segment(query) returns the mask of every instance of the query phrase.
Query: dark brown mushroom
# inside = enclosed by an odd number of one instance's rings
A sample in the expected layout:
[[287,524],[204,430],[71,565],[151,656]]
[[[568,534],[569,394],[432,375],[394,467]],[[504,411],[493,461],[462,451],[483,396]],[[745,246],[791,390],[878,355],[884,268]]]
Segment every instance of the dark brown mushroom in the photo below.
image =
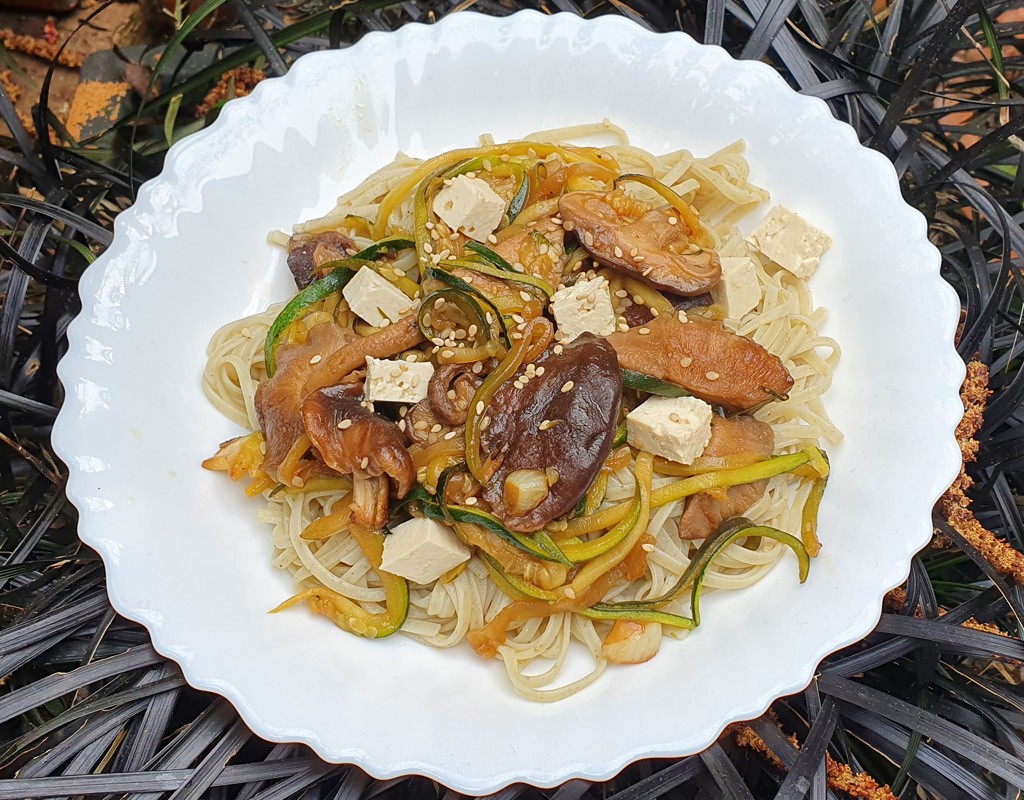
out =
[[[689,499],[678,524],[679,536],[685,540],[705,539],[713,533],[723,521],[743,514],[766,492],[768,480],[729,487],[721,492],[696,494]],[[774,454],[774,433],[770,425],[748,416],[729,418],[714,416],[712,420],[711,437],[701,459],[724,458],[735,466],[757,462]]]
[[786,395],[793,385],[793,379],[780,359],[750,339],[730,332],[719,322],[680,313],[687,322],[681,322],[679,314],[662,314],[642,327],[612,334],[606,340],[614,347],[621,367],[678,385],[711,404],[720,405],[729,410],[747,410]]
[[379,530],[387,521],[389,479],[393,482],[397,497],[403,497],[413,485],[416,475],[413,460],[404,446],[402,434],[397,425],[369,411],[345,393],[344,387],[328,387],[313,392],[302,402],[302,416],[306,431],[320,459],[337,473],[353,476],[352,505],[353,521]]
[[[554,346],[498,389],[484,414],[492,419],[481,435],[481,451],[487,461],[498,464],[482,495],[510,529],[531,533],[572,509],[595,478],[610,451],[619,418],[622,382],[614,350],[603,340],[586,333],[570,343]],[[523,376],[532,376],[522,385]]]
[[617,189],[609,192],[571,192],[562,196],[559,202],[559,212],[565,222],[570,224],[577,233],[581,244],[594,259],[607,266],[630,274],[656,287],[675,294],[688,296],[703,294],[719,282],[721,275],[720,261],[716,252],[704,249],[691,240],[691,232],[677,212],[670,208],[652,209]]
[[[271,476],[276,477],[278,468],[304,431],[301,413],[301,403],[304,396],[303,386],[315,369],[313,362],[327,358],[344,347],[357,337],[352,331],[329,322],[312,327],[304,344],[283,344],[277,350],[277,370],[272,378],[262,382],[255,393],[254,404],[266,445],[265,469]],[[351,381],[353,388],[361,388],[361,381]]]
[[452,426],[465,425],[469,408],[477,389],[483,381],[482,373],[473,373],[471,364],[449,364],[438,367],[431,378],[428,387],[428,399],[433,410],[443,423]]
[[327,262],[349,257],[349,251],[355,248],[353,240],[337,232],[328,231],[315,234],[295,234],[289,241],[287,264],[299,289],[303,289],[314,281],[316,270]]

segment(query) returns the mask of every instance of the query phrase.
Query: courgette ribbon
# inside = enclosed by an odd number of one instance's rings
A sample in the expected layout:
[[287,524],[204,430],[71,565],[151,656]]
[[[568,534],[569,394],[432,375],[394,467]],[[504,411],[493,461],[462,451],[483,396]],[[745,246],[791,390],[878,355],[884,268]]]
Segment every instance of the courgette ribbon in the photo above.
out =
[[679,386],[646,374],[623,368],[621,372],[624,387],[656,395],[672,398],[690,396],[690,392]]
[[268,377],[272,377],[277,370],[276,353],[282,337],[287,328],[301,318],[309,307],[343,288],[361,267],[389,252],[397,252],[415,246],[413,241],[401,238],[389,238],[373,244],[351,257],[328,262],[321,267],[321,271],[330,271],[298,293],[285,305],[268,330],[264,347],[264,359]]
[[[783,531],[767,526],[756,525],[746,518],[741,517],[726,521],[715,534],[706,539],[674,586],[663,594],[646,600],[596,604],[585,612],[586,616],[597,619],[628,619],[645,622],[656,621],[689,629],[696,628],[700,623],[700,593],[708,568],[716,556],[725,548],[741,539],[758,536],[775,540],[791,548],[797,556],[800,582],[806,581],[811,557],[799,539]],[[658,608],[678,599],[688,588],[690,592],[691,618],[661,612]]]
[[369,638],[383,638],[397,632],[404,623],[409,611],[409,591],[407,581],[403,578],[380,569],[383,552],[384,536],[382,532],[370,530],[358,525],[350,525],[349,530],[379,576],[385,591],[385,611],[381,613],[371,613],[362,608],[359,604],[326,587],[313,587],[290,598],[275,608],[270,613],[276,613],[304,601],[309,601],[315,612],[328,617],[340,627],[352,633]]
[[694,239],[702,246],[710,248],[714,246],[714,242],[700,221],[697,213],[690,204],[672,189],[660,181],[653,177],[640,174],[624,174],[615,179],[614,184],[616,188],[622,183],[629,181],[639,183],[653,190],[676,210],[693,235]]

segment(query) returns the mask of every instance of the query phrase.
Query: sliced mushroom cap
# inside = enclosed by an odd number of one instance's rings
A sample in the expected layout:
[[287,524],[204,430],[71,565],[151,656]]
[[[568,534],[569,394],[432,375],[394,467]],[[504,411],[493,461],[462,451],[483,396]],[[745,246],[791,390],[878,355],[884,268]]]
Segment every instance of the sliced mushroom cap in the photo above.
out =
[[[275,478],[278,468],[304,431],[300,404],[304,395],[303,386],[316,367],[310,361],[319,361],[342,349],[357,337],[352,331],[329,322],[314,326],[303,344],[287,344],[280,346],[277,353],[278,367],[273,377],[261,383],[255,393],[254,404],[266,444],[265,470]],[[360,386],[356,380],[355,389]]]
[[[619,416],[622,382],[614,350],[603,340],[586,333],[570,343],[559,346],[560,354],[550,349],[534,362],[535,373],[520,390],[512,379],[503,384],[495,394],[486,413],[492,419],[481,436],[482,454],[499,465],[482,493],[496,514],[512,529],[529,533],[571,510],[595,478],[611,448]],[[539,482],[544,481],[545,491],[536,489]],[[527,366],[516,377],[527,375]]]
[[564,221],[570,223],[579,235],[581,244],[594,259],[607,266],[630,274],[656,287],[675,294],[689,296],[705,293],[719,282],[721,275],[719,256],[712,250],[705,250],[691,240],[691,231],[672,208],[648,210],[647,206],[629,197],[619,189],[609,192],[571,192],[562,196],[559,202],[559,211]]
[[415,480],[415,469],[412,459],[405,447],[402,433],[394,423],[368,411],[359,402],[346,394],[343,387],[328,387],[313,392],[302,402],[302,415],[306,431],[313,445],[323,462],[340,474],[352,475],[355,479],[387,476],[393,481],[397,497],[402,497],[408,492]]
[[[696,494],[689,499],[678,523],[679,536],[685,540],[704,539],[714,533],[722,522],[745,513],[766,492],[768,480],[729,487],[722,492]],[[712,420],[711,437],[701,459],[726,458],[734,460],[739,457],[753,464],[774,454],[774,432],[770,425],[748,416],[729,418],[714,416]]]
[[315,234],[298,234],[293,236],[289,242],[287,264],[299,289],[303,289],[313,282],[315,270],[329,261],[348,257],[348,250],[354,248],[356,244],[349,238],[332,230]]
[[676,314],[662,314],[642,327],[612,334],[606,339],[616,350],[620,366],[681,386],[707,402],[733,410],[748,410],[787,394],[793,385],[793,380],[783,362],[751,339],[730,332],[719,322],[692,316],[682,323]]

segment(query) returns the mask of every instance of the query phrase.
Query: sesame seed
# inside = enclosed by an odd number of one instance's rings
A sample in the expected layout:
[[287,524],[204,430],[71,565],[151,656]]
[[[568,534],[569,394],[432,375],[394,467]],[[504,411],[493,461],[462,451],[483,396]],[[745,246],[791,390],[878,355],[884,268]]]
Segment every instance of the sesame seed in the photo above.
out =
[[508,162],[510,159],[510,155],[506,153],[505,154],[501,154],[500,159],[500,160],[504,162]]
[[425,225],[425,226],[428,230],[432,230],[435,228],[435,224],[432,222],[428,221]]
[[523,384],[521,380],[517,379],[513,382],[514,388],[515,388],[520,390],[524,388],[525,384]]
[[645,302],[643,297],[639,295],[633,295],[632,299],[635,304],[640,305],[644,305]]
[[482,364],[478,362],[473,365],[472,370],[473,374],[480,374],[483,368]]
[[569,599],[576,599],[576,595],[574,591],[571,587],[567,586],[564,590],[564,595]]
[[681,358],[680,361],[681,366],[685,367],[689,367],[693,361],[692,357],[687,356]]
[[639,253],[639,248],[635,246],[630,250],[630,253],[631,257],[636,258]]
[[442,357],[449,358],[455,355],[453,350],[448,350],[446,349],[441,352]]
[[431,326],[432,318],[431,314],[428,312],[423,315],[423,322],[425,326],[429,328]]
[[645,256],[641,254],[636,256],[635,257],[634,259],[636,263],[640,263],[644,261],[645,261]]
[[443,307],[446,301],[444,297],[440,297],[435,300],[434,305],[434,309],[439,309]]
[[569,220],[563,221],[563,227],[566,231],[570,231],[574,230],[575,226],[573,222]]
[[445,343],[443,338],[439,337],[435,337],[431,339],[432,343],[438,347],[442,347]]
[[654,267],[653,268],[653,265],[648,267],[642,272],[642,276],[646,277],[647,276],[652,272]]
[[411,380],[411,384],[412,388],[416,388],[419,384],[421,379],[419,374],[414,374]]
[[649,328],[644,327],[640,327],[638,331],[639,335],[641,335],[641,336],[650,334],[650,332]]
[[710,371],[705,374],[707,379],[712,381],[717,379],[721,376],[716,372]]
[[490,424],[491,420],[490,416],[484,416],[481,422],[480,426],[481,430],[485,430]]
[[303,488],[305,481],[301,476],[294,476],[292,480],[292,485],[298,488]]
[[689,255],[693,255],[697,253],[702,252],[702,248],[695,244],[690,243],[684,250],[684,254]]
[[446,397],[451,400],[455,400],[457,398],[457,394],[454,389],[449,389],[446,393]]
[[401,419],[398,424],[399,429],[404,432],[405,431],[407,426],[406,424],[406,420],[405,419]]
[[315,354],[309,361],[310,365],[314,365],[318,363],[322,360],[322,356],[319,354]]
[[669,217],[667,222],[671,225],[675,225],[678,223],[678,219],[675,217]]
[[560,424],[561,420],[556,420],[546,419],[541,422],[539,426],[539,430],[544,431],[551,429]]
[[614,253],[617,258],[621,258],[623,257],[623,253],[622,249],[618,246],[615,246],[614,251]]
[[629,328],[628,324],[624,323],[618,323],[617,326],[618,331],[623,332],[625,332],[629,330]]
[[619,298],[625,298],[629,296],[628,290],[620,289],[615,292],[615,296]]
[[478,326],[475,324],[471,324],[468,330],[468,335],[474,338],[478,331]]
[[465,504],[469,506],[473,506],[477,504],[478,500],[475,496],[470,496],[465,499]]
[[533,299],[531,295],[525,291],[520,291],[519,295],[521,299],[525,302],[529,302]]
[[574,386],[574,382],[571,380],[565,382],[562,386],[560,390],[562,393],[566,393],[572,390]]
[[426,242],[423,246],[424,251],[429,254],[433,254],[433,248],[430,242]]
[[646,552],[655,552],[656,546],[652,543],[645,543],[641,545],[641,549]]
[[415,422],[413,426],[415,431],[426,431],[429,427],[428,423],[422,420],[420,420]]
[[476,414],[478,415],[482,414],[485,408],[483,401],[478,401],[476,405]]
[[520,340],[523,338],[523,334],[518,332],[514,332],[510,334],[510,338],[516,340]]
[[686,312],[681,310],[677,315],[678,321],[681,323],[688,323],[688,318]]
[[514,271],[518,273],[525,273],[525,268],[523,264],[519,262],[512,263],[512,266]]
[[558,355],[562,353],[564,349],[562,345],[561,344],[557,344],[553,349],[554,354]]
[[538,367],[536,370],[536,375],[539,377],[543,375],[545,371],[545,369],[542,365],[542,367]]
[[369,457],[364,457],[360,463],[360,465],[362,469],[366,469],[368,465],[369,461]]
[[680,423],[683,421],[678,414],[673,412],[674,413],[670,413],[669,417],[671,421],[676,423]]
[[660,313],[657,308],[652,307],[651,306],[650,311],[653,317],[658,317]]
[[430,427],[430,433],[438,433],[442,430],[442,426],[440,424],[436,423]]
[[348,419],[344,419],[337,424],[337,428],[341,430],[345,430],[352,426],[354,420]]
[[445,434],[443,438],[447,440],[450,440],[456,437],[458,433],[458,431],[453,430]]
[[594,237],[590,231],[584,231],[584,241],[587,246],[593,246],[594,242]]

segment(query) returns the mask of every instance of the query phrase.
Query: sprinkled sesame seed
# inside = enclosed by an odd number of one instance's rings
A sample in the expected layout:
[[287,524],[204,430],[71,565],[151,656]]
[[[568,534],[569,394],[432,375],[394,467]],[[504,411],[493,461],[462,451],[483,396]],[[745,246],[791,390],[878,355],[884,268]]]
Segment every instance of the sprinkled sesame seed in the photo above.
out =
[[630,256],[634,258],[639,254],[639,248],[635,246],[630,250]]
[[681,366],[685,367],[689,367],[693,361],[692,357],[686,356],[680,359]]
[[496,236],[493,233],[488,235],[487,239],[489,243],[493,244],[497,244],[498,241]]
[[525,302],[529,302],[532,300],[532,296],[528,292],[524,291],[520,291],[519,295],[521,299]]
[[252,338],[252,334],[251,330],[247,327],[243,327],[241,330],[243,337],[247,339]]
[[442,357],[449,358],[453,356],[454,356],[454,352],[455,351],[446,349],[441,352]]
[[628,324],[624,323],[618,323],[617,326],[618,331],[623,332],[625,332],[629,330],[629,328]]
[[646,277],[647,276],[652,272],[654,267],[653,268],[653,265],[648,267],[642,272],[642,276]]
[[671,225],[675,225],[678,223],[678,219],[675,217],[669,217],[667,222]]
[[433,248],[430,242],[425,242],[423,246],[424,251],[429,254],[433,254]]
[[443,307],[446,301],[444,297],[440,297],[435,300],[434,305],[435,310]]
[[420,420],[415,422],[413,426],[414,430],[419,431],[425,431],[430,427],[426,421]]
[[483,401],[478,401],[476,405],[476,414],[478,415],[482,414],[485,408]]
[[400,419],[398,423],[398,426],[400,430],[404,432],[405,431],[407,426],[406,424],[406,420],[404,419]]
[[523,334],[519,332],[514,332],[510,334],[510,338],[514,339],[515,340],[520,340],[523,338]]
[[539,377],[543,375],[546,369],[542,366],[536,369],[536,375]]
[[304,479],[300,476],[294,476],[292,480],[292,485],[298,488],[302,488],[305,483]]
[[436,423],[435,424],[431,426],[430,431],[432,433],[438,433],[442,430],[442,426],[440,424]]
[[478,331],[478,326],[475,324],[471,324],[468,330],[468,335],[474,338]]
[[567,586],[564,590],[564,595],[569,599],[576,599],[576,595],[574,591],[571,587]]
[[478,362],[473,365],[472,370],[473,374],[480,374],[483,368],[482,364]]
[[672,412],[674,413],[670,413],[669,417],[671,421],[677,423],[681,423],[682,421],[681,417],[676,413]]
[[435,224],[432,222],[428,221],[425,225],[425,226],[428,230],[432,230],[435,228]]
[[590,231],[584,231],[584,241],[587,246],[593,246],[594,242],[594,237]]
[[562,393],[566,393],[572,390],[574,386],[574,382],[571,380],[565,382],[562,386],[560,390]]
[[572,221],[567,220],[562,223],[565,230],[571,232],[575,227]]
[[653,317],[658,317],[660,313],[657,308],[652,307],[651,306],[650,311],[651,312]]
[[643,297],[637,294],[638,295],[633,295],[632,299],[635,304],[639,305],[643,305],[645,301],[644,301]]
[[473,506],[478,503],[478,499],[474,496],[470,496],[465,499],[465,504],[469,506]]
[[369,457],[365,457],[361,460],[360,465],[362,469],[366,469],[368,465],[369,461]]
[[411,386],[414,388],[418,387],[421,379],[418,373],[412,376],[411,382]]
[[553,349],[554,354],[558,355],[562,353],[564,349],[564,348],[561,344],[557,344]]
[[337,428],[343,430],[347,429],[352,426],[353,422],[351,419],[344,419],[337,424]]
[[710,371],[706,373],[706,378],[711,381],[716,380],[720,377],[719,373]]
[[619,298],[625,298],[629,296],[628,290],[620,289],[615,292],[615,296]]
[[681,310],[677,314],[678,321],[681,323],[688,323],[688,318],[686,312]]
[[491,420],[490,416],[483,416],[480,426],[481,430],[485,430],[490,424]]
[[618,258],[622,258],[623,256],[623,252],[620,246],[615,246],[614,251],[615,256]]
[[645,543],[641,545],[641,549],[646,552],[655,552],[656,546],[652,543]]
[[443,438],[447,440],[450,440],[454,438],[458,435],[458,431],[453,430],[446,433]]
[[639,335],[646,335],[650,334],[650,332],[649,328],[644,327],[640,327],[638,331]]
[[317,354],[310,358],[309,362],[312,366],[322,361],[322,356],[319,354]]

